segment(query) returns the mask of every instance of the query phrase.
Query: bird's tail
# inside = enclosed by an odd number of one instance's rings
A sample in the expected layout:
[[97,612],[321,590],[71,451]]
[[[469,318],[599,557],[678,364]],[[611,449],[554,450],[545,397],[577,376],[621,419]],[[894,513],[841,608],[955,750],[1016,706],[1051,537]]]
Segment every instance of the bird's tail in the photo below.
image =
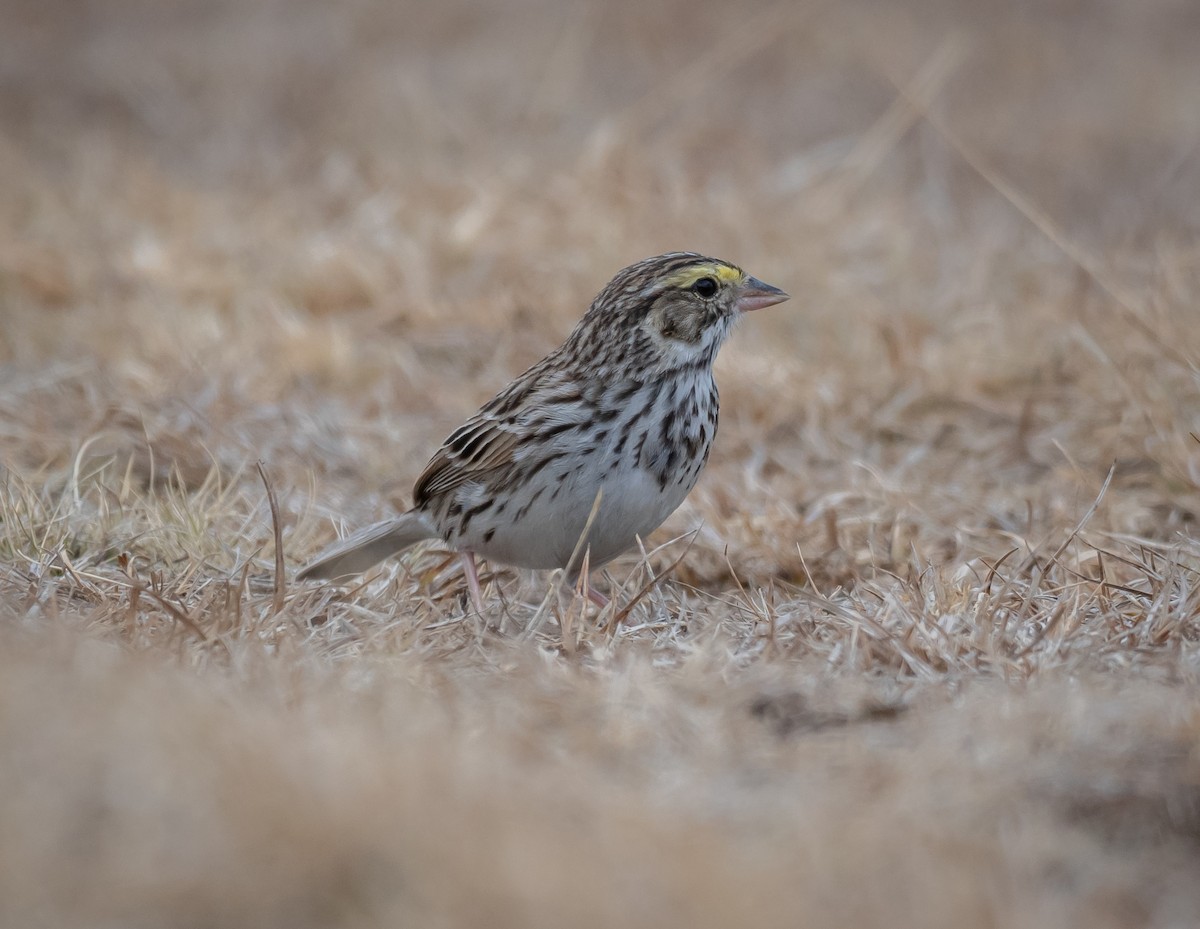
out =
[[361,573],[388,557],[422,540],[438,537],[438,533],[426,514],[411,509],[400,516],[369,526],[330,546],[297,574],[297,580],[312,579],[333,579]]

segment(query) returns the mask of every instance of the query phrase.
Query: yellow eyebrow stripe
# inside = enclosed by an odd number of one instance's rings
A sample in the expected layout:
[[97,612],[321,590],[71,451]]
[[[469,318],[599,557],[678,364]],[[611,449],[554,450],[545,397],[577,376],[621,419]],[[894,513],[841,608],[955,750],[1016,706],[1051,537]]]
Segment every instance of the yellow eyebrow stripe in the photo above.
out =
[[682,288],[687,288],[703,277],[712,277],[725,284],[738,282],[745,276],[741,270],[725,264],[717,263],[707,263],[705,264],[691,265],[674,275],[667,281],[669,285]]

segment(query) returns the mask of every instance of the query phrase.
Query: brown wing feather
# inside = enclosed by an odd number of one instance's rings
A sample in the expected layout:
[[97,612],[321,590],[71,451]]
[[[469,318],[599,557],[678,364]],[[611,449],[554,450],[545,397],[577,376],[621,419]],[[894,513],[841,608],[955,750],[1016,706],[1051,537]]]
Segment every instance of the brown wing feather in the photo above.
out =
[[529,430],[521,415],[532,405],[536,406],[536,398],[555,378],[548,377],[550,357],[533,367],[485,405],[470,419],[450,435],[431,459],[414,485],[414,504],[419,507],[430,499],[511,463],[516,449]]
[[515,424],[493,420],[477,415],[449,437],[432,458],[418,479],[414,488],[414,499],[419,507],[430,497],[442,494],[465,482],[510,462],[520,436]]

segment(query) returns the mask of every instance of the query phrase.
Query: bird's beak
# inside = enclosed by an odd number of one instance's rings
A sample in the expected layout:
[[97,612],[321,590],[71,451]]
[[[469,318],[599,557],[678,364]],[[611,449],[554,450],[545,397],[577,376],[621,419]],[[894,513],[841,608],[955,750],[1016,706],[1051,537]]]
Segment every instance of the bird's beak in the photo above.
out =
[[753,277],[748,277],[740,286],[736,303],[736,307],[741,313],[764,308],[781,303],[789,299],[789,295],[779,288],[762,282]]

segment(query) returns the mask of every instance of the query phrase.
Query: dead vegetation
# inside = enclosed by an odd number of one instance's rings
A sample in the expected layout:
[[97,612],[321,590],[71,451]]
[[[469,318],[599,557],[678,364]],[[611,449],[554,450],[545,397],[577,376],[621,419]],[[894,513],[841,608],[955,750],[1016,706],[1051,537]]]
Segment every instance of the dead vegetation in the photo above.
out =
[[[16,926],[1186,926],[1200,923],[1200,541],[1200,327],[1199,17],[1187,4],[1056,3],[622,4],[157,3],[123,0],[98,6],[8,4],[0,47],[0,812],[0,924]],[[599,286],[624,263],[675,247],[732,258],[796,297],[748,322],[721,356],[722,430],[702,484],[644,553],[613,566],[614,609],[598,616],[545,578],[495,572],[492,616],[470,615],[455,566],[434,547],[390,564],[351,590],[291,584],[287,574],[335,533],[405,505],[411,481],[447,430],[562,337]]]

